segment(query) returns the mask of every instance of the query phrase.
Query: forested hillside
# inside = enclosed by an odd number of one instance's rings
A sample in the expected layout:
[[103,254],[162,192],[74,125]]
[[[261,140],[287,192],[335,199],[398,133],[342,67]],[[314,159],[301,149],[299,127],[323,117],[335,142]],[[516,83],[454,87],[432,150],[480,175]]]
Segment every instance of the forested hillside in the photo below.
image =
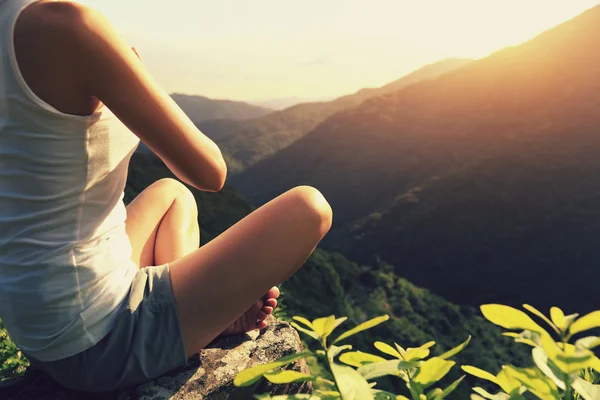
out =
[[506,49],[430,81],[415,84],[393,94],[365,101],[360,107],[335,114],[295,144],[258,163],[231,181],[257,205],[297,184],[311,184],[322,191],[335,209],[334,230],[326,241],[326,247],[341,252],[353,260],[367,264],[376,256],[393,265],[396,273],[455,302],[476,305],[491,301],[512,304],[532,303],[544,309],[555,304],[581,312],[597,308],[586,294],[597,293],[600,223],[600,69],[600,6],[547,32],[522,45]]
[[355,107],[368,98],[373,96],[391,93],[414,83],[435,78],[446,72],[454,70],[468,64],[471,60],[461,59],[448,59],[424,67],[400,79],[380,88],[364,89],[352,95],[344,96],[329,102],[318,102],[301,104],[249,121],[219,120],[204,121],[197,124],[200,129],[218,144],[223,151],[227,161],[230,173],[235,174],[267,156],[289,145],[309,132],[328,117],[339,111]]

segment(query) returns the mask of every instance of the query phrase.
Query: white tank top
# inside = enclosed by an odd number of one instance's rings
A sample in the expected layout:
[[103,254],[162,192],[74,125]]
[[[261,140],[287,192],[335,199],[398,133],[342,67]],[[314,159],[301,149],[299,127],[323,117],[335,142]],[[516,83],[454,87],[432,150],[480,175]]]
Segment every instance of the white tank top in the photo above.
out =
[[91,116],[77,116],[61,113],[35,95],[23,79],[15,58],[13,35],[15,22],[22,9],[37,0],[0,0],[0,316],[14,342],[27,354],[41,361],[52,361],[68,357],[90,348],[108,334],[126,296],[137,267],[131,260],[131,245],[125,230],[126,211],[123,198],[129,159],[140,141],[105,106]]

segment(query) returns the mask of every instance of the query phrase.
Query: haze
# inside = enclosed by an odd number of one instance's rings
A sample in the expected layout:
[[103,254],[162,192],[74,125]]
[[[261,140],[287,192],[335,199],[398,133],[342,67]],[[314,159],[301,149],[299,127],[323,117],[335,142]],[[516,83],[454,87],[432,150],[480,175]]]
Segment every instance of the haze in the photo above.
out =
[[105,13],[130,43],[138,48],[150,70],[167,91],[249,101],[291,97],[306,98],[325,98],[353,92],[360,88],[380,86],[424,65],[448,57],[480,58],[503,47],[519,44],[599,3],[591,0],[505,0],[501,1],[463,0],[412,1],[398,0],[305,0],[301,1],[263,0],[258,1],[226,0],[213,1],[197,0],[144,1],[140,0],[84,0],[80,1]]

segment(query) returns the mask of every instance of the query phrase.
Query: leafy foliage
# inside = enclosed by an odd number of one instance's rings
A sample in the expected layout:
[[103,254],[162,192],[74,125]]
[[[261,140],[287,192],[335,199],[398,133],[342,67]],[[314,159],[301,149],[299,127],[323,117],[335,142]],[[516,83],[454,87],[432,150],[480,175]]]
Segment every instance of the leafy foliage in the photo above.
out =
[[[478,365],[491,370],[497,370],[501,365],[512,362],[519,364],[526,360],[527,352],[509,339],[500,336],[500,331],[479,316],[476,309],[454,305],[427,290],[419,288],[395,274],[391,266],[384,263],[360,266],[339,254],[329,253],[318,249],[295,275],[281,286],[285,293],[284,302],[288,315],[303,315],[309,319],[315,319],[322,315],[346,315],[351,323],[360,324],[373,315],[390,314],[390,320],[369,330],[368,337],[360,334],[348,338],[355,350],[367,353],[373,352],[373,342],[387,343],[393,340],[408,347],[417,348],[433,339],[437,342],[435,355],[443,358],[444,354],[466,338],[472,336],[470,344],[455,358],[459,363]],[[398,380],[388,378],[379,379],[379,387],[389,391],[401,391]],[[468,398],[468,386],[460,386],[454,394],[459,398]],[[460,376],[458,371],[452,370],[448,378],[456,381]],[[395,354],[397,350],[392,343],[391,351]],[[466,378],[472,384],[473,378]],[[302,324],[295,320],[302,329]],[[312,346],[310,340],[307,345]]]
[[528,368],[519,368],[511,365],[502,367],[497,376],[473,366],[462,366],[464,371],[479,378],[493,383],[502,390],[493,395],[479,387],[474,388],[475,393],[471,395],[472,400],[482,400],[525,399],[525,393],[529,393],[541,400],[581,399],[586,400],[597,400],[600,396],[600,385],[597,384],[600,371],[600,361],[591,350],[600,344],[600,338],[593,336],[584,337],[570,344],[575,335],[600,326],[600,312],[596,311],[580,318],[576,314],[565,316],[562,310],[556,307],[551,308],[549,318],[528,304],[523,307],[541,319],[551,328],[550,332],[535,322],[526,313],[514,308],[496,304],[481,305],[481,311],[488,320],[497,325],[516,332],[504,333],[519,343],[523,343],[531,347],[533,366]]
[[[327,340],[336,328],[346,321],[346,317],[336,318],[332,315],[310,321],[304,318],[295,316],[292,325],[318,342],[321,349],[315,352],[302,353],[285,357],[275,362],[250,368],[238,374],[234,381],[236,386],[250,386],[258,382],[262,376],[274,383],[288,383],[302,381],[317,381],[320,385],[311,398],[320,399],[340,398],[344,400],[366,400],[409,399],[402,395],[397,395],[374,388],[376,384],[367,381],[389,375],[400,378],[406,385],[406,392],[414,400],[430,399],[435,400],[442,400],[451,394],[463,380],[464,376],[455,381],[444,389],[431,387],[447,375],[456,362],[437,357],[426,358],[430,355],[429,348],[435,344],[430,342],[416,349],[404,349],[396,344],[397,351],[387,344],[381,344],[386,348],[392,349],[394,359],[387,359],[373,354],[358,352],[350,352],[352,345],[335,345],[354,335],[377,326],[390,319],[387,315],[369,320],[341,334],[328,345]],[[277,369],[300,359],[312,356],[321,359],[330,371],[333,381],[318,376],[301,374],[297,372]],[[466,345],[468,341],[453,349],[453,355],[458,354]],[[284,399],[297,398],[292,395],[274,397]],[[258,395],[257,399],[270,399],[269,395]],[[384,351],[385,355],[389,357],[388,351]],[[278,377],[274,382],[273,376]]]
[[29,365],[28,361],[10,339],[1,320],[0,321],[0,380],[3,379],[15,377],[23,374]]

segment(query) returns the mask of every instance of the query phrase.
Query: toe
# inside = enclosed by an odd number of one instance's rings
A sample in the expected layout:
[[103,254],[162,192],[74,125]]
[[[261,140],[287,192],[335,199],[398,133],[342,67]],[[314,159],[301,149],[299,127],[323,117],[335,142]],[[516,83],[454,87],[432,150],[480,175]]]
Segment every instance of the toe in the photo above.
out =
[[267,324],[264,320],[262,321],[257,322],[256,327],[256,329],[263,329],[267,327]]
[[274,308],[272,309],[276,308],[278,303],[276,299],[271,298],[266,300],[265,301],[265,306],[268,306]]
[[263,312],[267,315],[269,315],[273,313],[273,308],[268,306],[264,306],[266,307],[263,307],[262,312]]
[[265,299],[273,298],[274,299],[278,298],[280,294],[280,291],[278,287],[275,286],[271,288],[263,297]]

